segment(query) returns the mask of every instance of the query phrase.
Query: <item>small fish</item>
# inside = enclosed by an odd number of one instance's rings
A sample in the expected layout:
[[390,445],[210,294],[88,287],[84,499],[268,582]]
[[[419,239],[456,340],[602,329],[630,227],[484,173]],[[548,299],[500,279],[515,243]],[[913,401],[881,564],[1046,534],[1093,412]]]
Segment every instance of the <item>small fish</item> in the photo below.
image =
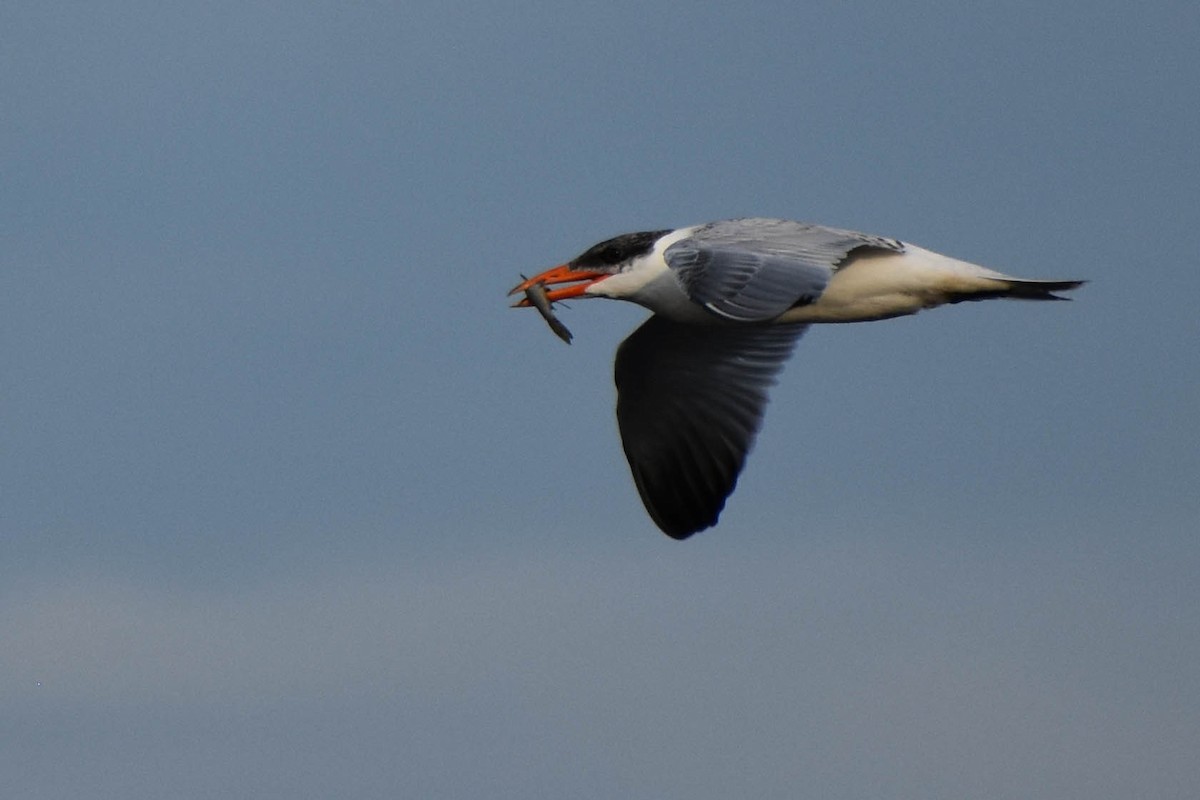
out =
[[573,336],[569,330],[554,314],[551,303],[547,296],[545,284],[538,282],[525,289],[526,300],[538,310],[554,333],[567,344],[571,343]]

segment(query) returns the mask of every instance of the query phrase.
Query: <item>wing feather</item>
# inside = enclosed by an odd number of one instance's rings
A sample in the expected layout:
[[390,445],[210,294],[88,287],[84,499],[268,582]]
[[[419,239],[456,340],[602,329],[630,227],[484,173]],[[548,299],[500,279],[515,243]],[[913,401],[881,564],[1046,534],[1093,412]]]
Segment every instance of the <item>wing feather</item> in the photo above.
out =
[[795,306],[814,301],[822,294],[834,272],[853,251],[866,248],[903,252],[904,245],[897,240],[822,226],[786,220],[755,218],[719,222],[704,226],[665,250],[664,258],[689,297],[719,315],[737,321],[768,321]]
[[653,315],[621,344],[616,356],[617,418],[624,450],[638,491],[651,518],[667,535],[680,540],[714,524],[732,491],[761,424],[769,389],[806,325],[752,325],[708,326],[683,324]]

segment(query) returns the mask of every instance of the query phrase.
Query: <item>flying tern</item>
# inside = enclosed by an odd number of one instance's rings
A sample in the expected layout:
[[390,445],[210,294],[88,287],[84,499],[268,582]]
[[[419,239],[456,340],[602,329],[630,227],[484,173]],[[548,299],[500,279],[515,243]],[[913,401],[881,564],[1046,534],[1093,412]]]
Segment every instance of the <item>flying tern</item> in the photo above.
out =
[[939,254],[896,239],[783,219],[745,218],[684,227],[623,234],[598,243],[571,260],[520,282],[510,293],[526,292],[515,306],[535,305],[554,326],[550,303],[571,298],[598,297],[632,301],[654,313],[618,347],[615,363],[618,428],[637,490],[652,520],[671,538],[684,539],[715,524],[736,482],[760,427],[769,389],[802,334],[814,323],[847,323],[888,319],[947,304],[988,299],[1066,300],[1055,293],[1078,288],[1083,280],[1024,280]]

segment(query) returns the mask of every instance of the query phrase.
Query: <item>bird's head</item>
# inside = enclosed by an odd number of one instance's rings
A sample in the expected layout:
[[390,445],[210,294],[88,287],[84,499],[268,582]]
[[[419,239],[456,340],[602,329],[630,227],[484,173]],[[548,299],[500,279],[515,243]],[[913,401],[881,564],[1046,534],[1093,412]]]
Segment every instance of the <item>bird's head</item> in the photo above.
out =
[[[627,270],[640,258],[652,252],[657,241],[671,231],[667,230],[658,230],[624,234],[601,242],[589,248],[569,262],[554,267],[524,280],[510,291],[510,295],[522,292],[538,284],[557,287],[546,291],[546,299],[552,302],[579,297],[594,296],[604,294],[592,289],[606,279]],[[531,306],[529,298],[524,296],[515,305],[519,307]]]

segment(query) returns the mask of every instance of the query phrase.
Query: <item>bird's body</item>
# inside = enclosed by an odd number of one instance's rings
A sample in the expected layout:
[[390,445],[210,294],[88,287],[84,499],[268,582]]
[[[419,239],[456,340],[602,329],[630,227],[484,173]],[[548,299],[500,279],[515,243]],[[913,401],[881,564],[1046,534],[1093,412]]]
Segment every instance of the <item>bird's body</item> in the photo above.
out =
[[1076,288],[1082,281],[1043,281],[1019,279],[889,238],[786,220],[753,218],[622,235],[597,244],[569,262],[525,280],[514,292],[542,285],[566,285],[545,293],[550,301],[576,297],[603,297],[637,302],[655,314],[617,350],[618,416],[624,448],[642,499],[655,522],[671,537],[684,538],[715,523],[759,428],[769,386],[809,324],[871,321],[906,315],[948,303],[995,298],[1062,300],[1054,292]]

